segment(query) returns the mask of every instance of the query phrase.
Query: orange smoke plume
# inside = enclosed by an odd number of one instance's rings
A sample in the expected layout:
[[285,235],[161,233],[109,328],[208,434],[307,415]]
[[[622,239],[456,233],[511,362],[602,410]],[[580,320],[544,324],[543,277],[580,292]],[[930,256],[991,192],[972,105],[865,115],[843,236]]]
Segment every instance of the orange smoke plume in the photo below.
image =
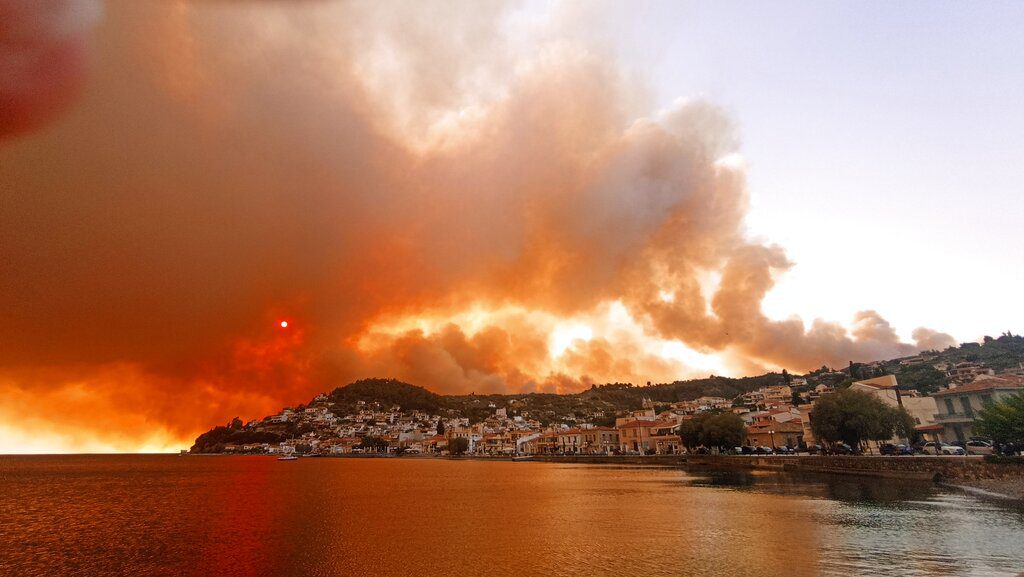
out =
[[[752,241],[745,233],[747,194],[743,169],[730,160],[739,146],[728,119],[708,102],[688,101],[647,117],[643,92],[609,59],[577,42],[535,33],[501,42],[508,7],[427,3],[395,10],[386,3],[212,3],[139,0],[112,4],[97,36],[96,72],[82,102],[58,125],[0,148],[0,303],[0,422],[15,424],[2,451],[34,446],[31,437],[71,451],[186,446],[197,432],[235,416],[255,418],[361,376],[396,376],[441,392],[573,391],[595,382],[664,380],[783,367],[796,370],[913,352],[875,312],[860,313],[851,332],[836,323],[768,320],[760,303],[789,262],[781,248]],[[929,348],[949,344],[949,336],[924,330],[914,335]]]

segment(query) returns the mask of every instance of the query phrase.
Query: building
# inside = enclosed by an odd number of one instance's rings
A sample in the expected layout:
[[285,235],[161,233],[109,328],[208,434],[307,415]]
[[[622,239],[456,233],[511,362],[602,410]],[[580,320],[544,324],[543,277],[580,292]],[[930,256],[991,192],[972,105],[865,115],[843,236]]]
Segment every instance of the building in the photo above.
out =
[[751,407],[763,407],[787,405],[792,402],[792,388],[787,385],[779,385],[777,386],[764,387],[744,394],[740,396],[742,404]]
[[492,433],[484,434],[480,445],[476,451],[491,455],[500,455],[513,454],[515,451],[515,445],[510,436],[502,431],[498,433]]
[[556,452],[563,454],[577,454],[581,452],[582,440],[582,433],[581,429],[575,428],[563,430],[558,432],[557,437],[557,445]]
[[557,452],[564,454],[609,454],[619,449],[619,435],[616,429],[608,427],[584,427],[564,430],[558,432],[558,445]]
[[759,411],[748,412],[740,416],[746,424],[754,424],[764,422],[785,422],[800,418],[799,408],[789,407],[784,409],[774,409]]
[[556,454],[560,448],[558,433],[556,430],[550,429],[541,433],[539,437],[534,441],[535,453],[538,454]]
[[899,389],[896,377],[892,375],[886,375],[881,377],[856,382],[851,385],[849,389],[865,391],[872,394],[891,407],[902,407],[913,417],[916,426],[935,424],[936,401],[931,397],[921,396],[917,390],[904,391]]
[[973,436],[973,425],[977,412],[990,403],[999,401],[1013,395],[1024,393],[1024,378],[1013,375],[995,376],[981,375],[974,382],[937,392],[933,395],[938,407],[935,422],[942,425],[942,439],[946,441],[967,440]]
[[957,386],[971,383],[977,378],[982,375],[991,375],[995,372],[979,363],[964,361],[956,364],[949,370],[948,375],[952,383]]
[[729,410],[732,406],[732,401],[727,398],[704,396],[693,400],[677,402],[672,405],[674,412],[681,414],[691,415],[716,410]]
[[532,433],[519,437],[516,442],[516,453],[522,455],[532,455],[541,452],[538,447],[538,442],[541,437],[541,433]]
[[1006,369],[997,375],[998,376],[1012,375],[1024,377],[1024,363],[1018,363],[1018,366]]
[[659,454],[678,454],[681,449],[681,440],[678,435],[677,430],[678,422],[674,420],[664,420],[652,421],[644,419],[637,419],[617,425],[619,449],[622,453]]
[[813,432],[811,424],[811,413],[813,409],[813,404],[806,404],[798,407],[803,434],[802,440],[805,446],[820,445]]
[[772,421],[761,421],[747,426],[746,441],[747,446],[765,446],[774,448],[782,446],[794,448],[802,446],[804,442],[804,428],[802,422],[798,419],[791,419],[784,422]]
[[586,454],[610,454],[618,450],[619,446],[619,433],[614,427],[593,427],[581,429],[579,433],[579,452]]

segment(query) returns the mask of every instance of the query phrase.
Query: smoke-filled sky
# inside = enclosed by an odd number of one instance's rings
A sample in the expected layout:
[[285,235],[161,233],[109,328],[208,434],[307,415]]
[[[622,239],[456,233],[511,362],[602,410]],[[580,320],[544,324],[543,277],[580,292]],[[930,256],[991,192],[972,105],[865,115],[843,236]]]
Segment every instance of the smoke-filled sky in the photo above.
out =
[[[1008,284],[1021,285],[1015,253],[1021,228],[989,234],[1022,207],[1013,190],[1022,169],[985,158],[990,142],[965,141],[962,115],[1020,125],[1022,112],[978,104],[990,90],[962,89],[962,105],[947,111],[943,93],[927,103],[899,100],[909,81],[897,72],[925,61],[970,69],[974,76],[929,72],[948,83],[1021,82],[990,61],[977,72],[975,56],[919,51],[892,65],[877,44],[900,42],[879,33],[830,37],[822,26],[852,26],[845,9],[792,5],[794,18],[696,4],[617,6],[549,4],[131,0],[109,3],[94,33],[95,1],[69,0],[76,6],[56,37],[86,31],[94,44],[66,83],[48,79],[20,113],[25,118],[72,104],[54,123],[0,142],[0,451],[164,450],[188,445],[197,433],[234,416],[253,419],[362,376],[391,376],[446,393],[580,390],[592,383],[664,381],[713,374],[744,375],[785,367],[793,371],[910,354],[1021,325]],[[48,34],[12,41],[11,27],[0,26],[0,63]],[[936,42],[951,31],[930,21],[911,30]],[[980,160],[941,166],[944,157]]]

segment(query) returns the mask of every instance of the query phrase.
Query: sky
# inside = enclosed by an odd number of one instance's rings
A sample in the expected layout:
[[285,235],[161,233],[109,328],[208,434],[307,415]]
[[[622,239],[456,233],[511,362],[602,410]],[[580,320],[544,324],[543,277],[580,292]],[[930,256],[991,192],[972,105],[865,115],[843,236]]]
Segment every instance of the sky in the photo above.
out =
[[360,377],[396,377],[443,393],[575,391],[603,382],[660,382],[717,374],[737,376],[897,357],[1020,328],[1018,259],[1021,167],[1024,72],[1013,61],[1024,9],[1014,5],[788,3],[765,6],[730,3],[445,3],[225,2],[56,0],[40,4],[3,1],[11,26],[0,30],[0,65],[9,68],[0,95],[13,105],[0,115],[0,267],[0,452],[167,450],[187,447],[198,432],[235,417],[258,418]]
[[751,232],[783,245],[795,264],[763,302],[766,312],[775,319],[794,314],[847,321],[859,307],[878,309],[906,339],[913,327],[942,320],[941,328],[963,342],[1006,330],[1018,331],[1024,319],[1024,309],[1016,305],[1024,276],[1019,249],[1024,239],[1019,217],[1023,214],[1024,135],[1024,71],[1015,58],[1023,46],[1019,33],[1024,13],[1019,3],[898,2],[894,3],[791,2],[760,4],[725,2],[656,2],[616,15],[615,39],[629,63],[651,78],[657,104],[665,107],[678,97],[700,95],[722,106],[738,124],[753,203],[747,222]]

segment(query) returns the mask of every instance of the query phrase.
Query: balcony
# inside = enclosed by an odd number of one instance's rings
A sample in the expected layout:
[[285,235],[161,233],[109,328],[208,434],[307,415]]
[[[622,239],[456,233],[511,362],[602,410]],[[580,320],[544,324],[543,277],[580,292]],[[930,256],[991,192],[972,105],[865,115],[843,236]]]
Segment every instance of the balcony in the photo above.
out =
[[968,423],[973,422],[975,417],[973,413],[967,414],[969,413],[956,412],[958,413],[941,413],[935,415],[935,421],[938,423]]

